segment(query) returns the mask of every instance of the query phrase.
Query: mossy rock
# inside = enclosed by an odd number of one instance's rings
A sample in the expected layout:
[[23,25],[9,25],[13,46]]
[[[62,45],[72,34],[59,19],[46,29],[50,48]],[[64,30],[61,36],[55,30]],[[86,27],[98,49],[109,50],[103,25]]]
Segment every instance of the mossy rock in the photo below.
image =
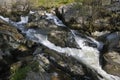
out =
[[24,66],[26,67],[20,68],[14,72],[10,79],[11,80],[23,80],[27,75],[27,73],[32,69],[28,66]]
[[31,71],[34,72],[38,72],[39,70],[39,63],[36,61],[31,61],[33,62],[29,62],[25,64],[22,64],[26,62],[24,62],[21,64],[19,64],[19,62],[15,64],[14,63],[11,67],[11,75],[10,80],[24,80],[29,72]]

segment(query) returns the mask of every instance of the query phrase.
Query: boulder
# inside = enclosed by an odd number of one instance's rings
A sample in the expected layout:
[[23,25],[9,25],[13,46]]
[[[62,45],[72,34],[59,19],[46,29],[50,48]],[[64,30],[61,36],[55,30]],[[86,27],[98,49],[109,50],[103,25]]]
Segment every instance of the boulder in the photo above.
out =
[[120,32],[116,32],[109,34],[106,38],[106,43],[108,44],[106,44],[108,47],[108,51],[116,50],[117,51],[118,50],[119,52],[120,46],[119,48],[120,44]]
[[72,4],[65,5],[60,7],[58,10],[63,16],[65,20],[65,22],[70,22],[73,18],[73,20],[76,19],[74,20],[79,19],[77,18],[81,16],[77,14],[81,13],[78,11],[82,11],[80,9],[82,8],[77,8],[83,5],[81,4],[83,3],[76,4],[78,3],[70,3]]
[[120,32],[113,32],[115,33],[108,34],[106,38],[106,40],[107,52],[105,52],[105,54],[103,56],[106,62],[104,67],[103,67],[108,73],[113,75],[120,76]]
[[9,12],[10,11],[12,11],[12,8],[15,7],[17,7],[15,8],[21,11],[27,10],[26,9],[28,6],[28,0],[20,0],[22,1],[16,0],[0,0],[0,8],[2,8]]
[[[7,47],[5,48],[12,46],[12,48],[17,48],[19,46],[18,42],[20,42],[24,43],[25,40],[22,34],[20,34],[18,30],[16,28],[4,23],[5,22],[0,22],[1,26],[0,27],[0,39],[1,37],[0,42],[0,48],[4,48]],[[10,46],[5,46],[4,44],[8,45]]]
[[[0,15],[6,16],[7,18],[7,16],[11,18],[11,20],[15,21],[19,21],[20,20],[20,16],[23,15],[28,14],[30,9],[31,4],[30,1],[26,0],[19,0],[21,1],[17,0],[0,0]],[[3,13],[4,13],[4,14],[3,15]]]

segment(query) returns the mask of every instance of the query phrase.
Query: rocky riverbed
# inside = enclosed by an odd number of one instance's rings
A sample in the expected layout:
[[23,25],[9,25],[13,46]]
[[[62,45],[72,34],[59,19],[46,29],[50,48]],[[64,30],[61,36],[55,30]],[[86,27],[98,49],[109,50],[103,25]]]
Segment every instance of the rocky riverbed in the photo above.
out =
[[[108,10],[108,7],[102,6],[95,14],[90,5],[83,8],[84,4],[80,3],[72,3],[70,4],[64,5],[57,8],[52,8],[48,10],[48,9],[41,7],[37,9],[32,10],[27,7],[24,8],[20,7],[15,7],[15,10],[8,10],[6,7],[7,12],[2,13],[5,10],[0,9],[1,13],[0,19],[0,80],[120,80],[120,26],[119,22],[120,15],[119,13]],[[110,5],[109,8],[110,10]]]

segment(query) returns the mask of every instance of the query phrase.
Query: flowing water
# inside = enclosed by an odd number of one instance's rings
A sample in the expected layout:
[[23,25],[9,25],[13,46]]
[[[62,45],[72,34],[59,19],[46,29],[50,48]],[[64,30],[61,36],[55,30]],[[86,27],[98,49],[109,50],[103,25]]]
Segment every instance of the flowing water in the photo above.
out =
[[[96,76],[97,76],[99,80],[120,80],[120,78],[119,77],[108,74],[101,68],[99,61],[100,61],[99,58],[100,51],[98,50],[101,50],[103,46],[103,44],[97,41],[91,37],[86,36],[84,37],[80,36],[83,35],[74,30],[70,30],[71,33],[75,40],[78,45],[79,45],[80,49],[76,48],[64,47],[65,48],[58,46],[57,46],[53,43],[48,40],[48,35],[44,34],[39,30],[33,29],[26,29],[24,26],[24,24],[28,23],[28,18],[29,18],[28,16],[24,17],[21,16],[21,21],[19,22],[14,22],[10,20],[8,19],[10,18],[5,18],[1,16],[0,17],[1,19],[16,27],[20,30],[21,30],[21,32],[27,36],[25,37],[37,43],[39,43],[49,48],[50,49],[51,49],[58,52],[60,54],[64,54],[62,55],[67,54],[69,58],[69,56],[71,56],[80,62],[85,65],[94,72],[91,72]],[[52,14],[48,13],[46,13],[44,14],[48,17],[45,18],[48,20],[53,20],[56,25],[62,27],[68,27],[64,25],[57,17]],[[92,44],[91,46],[88,44]],[[33,11],[32,14],[34,14]],[[109,36],[108,38],[110,38]]]

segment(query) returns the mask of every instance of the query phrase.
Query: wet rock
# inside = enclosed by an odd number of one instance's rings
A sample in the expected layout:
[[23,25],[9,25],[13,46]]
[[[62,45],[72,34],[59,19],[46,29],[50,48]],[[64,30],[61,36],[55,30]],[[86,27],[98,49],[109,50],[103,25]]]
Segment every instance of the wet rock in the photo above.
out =
[[43,47],[39,47],[41,46],[37,47],[33,53],[33,55],[36,55],[41,53],[43,49]]
[[48,59],[44,56],[40,54],[37,54],[35,57],[35,59],[38,63],[40,72],[45,72],[45,69],[46,71],[49,67],[50,63]]
[[[82,9],[82,3],[78,3],[80,2],[76,3],[72,3],[67,5],[64,5],[58,8],[58,10],[59,14],[64,18],[60,20],[62,20],[62,21],[68,25],[69,25],[70,28],[76,29],[80,29],[82,27],[82,23],[86,22],[84,20],[83,22],[82,11],[81,13]],[[57,10],[56,13],[57,15]],[[59,18],[59,15],[58,16]]]
[[50,75],[48,73],[38,72],[38,73],[30,71],[27,75],[25,79],[26,80],[50,80]]
[[105,55],[105,59],[111,63],[115,63],[120,65],[120,57],[119,59],[120,56],[118,52],[116,52],[112,51],[114,52],[109,52]]
[[105,70],[110,74],[115,75],[120,77],[120,53],[116,52],[109,52],[105,54],[104,57],[107,62],[105,66],[104,65],[104,70]]
[[[60,13],[61,13],[65,20],[65,22],[70,22],[71,20],[75,20],[76,22],[76,18],[77,19],[81,16],[79,15],[78,17],[79,12],[81,8],[80,7],[82,4],[83,3],[73,3],[66,5],[62,6],[58,9]],[[78,7],[79,6],[79,9]]]
[[35,47],[35,42],[29,40],[25,40],[27,41],[25,42],[27,47],[32,48],[34,45]]
[[[23,50],[23,48],[19,46],[21,45],[18,43],[24,43],[24,39],[25,40],[22,34],[18,33],[20,32],[15,28],[4,23],[1,23],[0,32],[0,39],[1,37],[0,44],[0,48],[5,51],[8,51],[9,53],[9,49],[14,49],[18,48],[22,50]],[[24,49],[25,49],[25,48],[24,47]]]
[[52,21],[54,20],[47,20],[45,15],[43,15],[37,14],[36,18],[40,18],[38,19],[33,18],[31,23],[31,20],[26,26],[28,29],[31,28],[40,30],[38,31],[45,35],[48,35],[48,40],[50,40],[53,44],[54,42],[57,46],[68,47],[73,47],[73,48],[77,47],[78,48],[77,44],[76,44],[72,34],[71,34],[69,30],[66,30],[68,29],[64,27],[63,29],[62,27],[55,25],[56,24]]
[[75,40],[73,38],[71,33],[69,32],[58,30],[55,31],[51,31],[51,33],[49,35],[48,40],[50,40],[53,44],[54,42],[57,46],[66,47],[75,47],[73,48],[78,47],[76,45],[78,44],[74,44],[75,42]]
[[70,78],[67,74],[65,76],[64,73],[60,72],[62,73],[58,72],[53,72],[51,76],[51,80],[73,80],[71,79]]
[[120,44],[120,33],[119,32],[115,32],[115,33],[108,34],[106,38],[106,40],[107,52],[103,55],[106,62],[104,67],[103,68],[109,73],[113,75],[120,76],[120,50],[119,52],[120,48],[119,46],[120,46],[119,42]]
[[[1,21],[0,24],[1,24],[0,29],[0,58],[7,61],[10,65],[13,63],[15,62],[13,61],[17,61],[21,58],[19,57],[23,57],[29,54],[29,55],[31,54],[30,49],[31,46],[29,47],[26,40],[22,34],[14,27],[10,25],[6,24],[6,23]],[[31,45],[30,43],[29,45]]]
[[[20,11],[23,11],[26,10],[26,8],[28,8],[28,3],[27,2],[28,2],[27,0],[21,0],[21,1],[18,1],[18,0],[5,0],[5,1],[0,1],[0,6],[1,6],[1,8],[2,8],[8,11],[12,11],[12,9],[13,7],[16,7],[16,9],[20,10]],[[19,3],[19,4],[18,3]],[[18,5],[17,5],[18,4]]]
[[19,33],[17,29],[8,25],[4,24],[2,25],[1,25],[0,29],[0,33],[5,34],[11,36],[14,40],[19,41],[23,39],[24,37]]
[[[58,54],[55,53],[57,52],[47,49],[44,50],[45,54],[43,55],[48,56],[48,58],[52,64],[53,65],[57,68],[58,68],[65,72],[66,73],[70,74],[68,75],[74,75],[72,76],[79,75],[83,76],[85,73],[85,72],[82,65],[78,62],[72,58],[71,57],[67,57],[67,55],[65,56]],[[74,65],[75,64],[77,65]]]
[[106,38],[107,40],[106,44],[107,43],[106,45],[108,45],[108,49],[109,51],[116,50],[114,51],[118,50],[119,52],[120,40],[120,32],[117,32],[109,34]]
[[[36,54],[33,59],[32,63],[28,62],[30,63],[28,64],[31,68],[32,69],[28,72],[27,73],[26,78],[25,76],[25,80],[57,80],[55,79],[61,80],[65,79],[65,80],[69,78],[71,76],[63,75],[67,73],[62,74],[64,73],[60,70],[59,71],[57,67],[51,67],[51,62],[50,62],[48,58],[47,60],[47,58],[44,54],[46,53],[40,53],[41,51],[40,52],[39,52],[38,47],[37,50],[38,50],[39,54]],[[36,53],[36,50],[35,51]]]

